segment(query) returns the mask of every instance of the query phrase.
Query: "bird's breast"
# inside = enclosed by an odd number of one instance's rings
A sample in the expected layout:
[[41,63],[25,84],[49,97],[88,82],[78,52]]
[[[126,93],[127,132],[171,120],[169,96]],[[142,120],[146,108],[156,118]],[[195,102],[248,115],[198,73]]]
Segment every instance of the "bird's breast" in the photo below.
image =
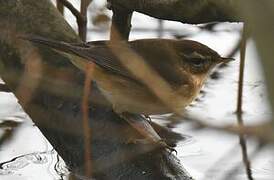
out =
[[173,106],[172,108],[181,109],[181,110],[191,103],[198,93],[200,89],[198,86],[199,81],[192,81],[192,83],[188,83],[181,86],[178,89],[174,90],[174,94],[168,103],[163,102],[149,90],[146,86],[119,75],[112,73],[107,72],[96,65],[94,72],[94,77],[100,89],[104,96],[112,103],[114,111],[118,113],[124,112],[128,112],[147,115],[158,114],[172,113],[171,108],[167,106],[171,102]]
[[95,80],[104,96],[112,103],[114,111],[119,113],[124,112],[129,112],[133,113],[150,115],[151,114],[161,114],[166,113],[169,111],[158,98],[153,94],[150,91],[146,86],[131,80],[122,76],[117,75],[112,73],[109,73],[103,70],[99,67],[97,67],[94,72],[94,76]]

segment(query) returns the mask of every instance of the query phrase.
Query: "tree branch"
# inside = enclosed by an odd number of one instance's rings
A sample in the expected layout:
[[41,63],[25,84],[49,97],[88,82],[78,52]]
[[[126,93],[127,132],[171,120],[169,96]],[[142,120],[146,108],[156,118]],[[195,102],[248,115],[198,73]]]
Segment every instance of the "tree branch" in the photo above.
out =
[[130,0],[132,1],[124,0],[107,0],[111,7],[119,7],[125,9],[129,11],[135,11],[146,14],[150,16],[162,19],[169,20],[178,21],[184,23],[196,24],[205,23],[216,21],[224,22],[225,21],[233,22],[237,21],[241,21],[241,18],[237,14],[235,10],[235,5],[237,9],[237,1],[245,1],[243,0],[236,0],[232,1],[228,0]]
[[69,1],[65,0],[57,0],[60,1],[62,3],[63,3],[64,6],[68,8],[71,12],[77,19],[81,19],[82,17],[80,13]]
[[88,6],[91,1],[92,0],[82,0],[81,3],[81,8],[80,12],[69,2],[66,0],[59,0],[63,5],[67,7],[75,17],[77,22],[79,35],[82,40],[85,41],[86,41],[87,25],[87,16],[86,18],[87,8]]

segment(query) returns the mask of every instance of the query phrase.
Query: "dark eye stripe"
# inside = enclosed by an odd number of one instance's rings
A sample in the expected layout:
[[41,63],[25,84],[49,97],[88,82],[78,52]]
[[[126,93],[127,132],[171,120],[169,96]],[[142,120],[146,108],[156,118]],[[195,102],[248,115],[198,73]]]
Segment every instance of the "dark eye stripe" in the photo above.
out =
[[193,59],[189,59],[189,63],[190,63],[195,66],[198,67],[204,66],[207,62],[207,60],[196,58],[191,58]]

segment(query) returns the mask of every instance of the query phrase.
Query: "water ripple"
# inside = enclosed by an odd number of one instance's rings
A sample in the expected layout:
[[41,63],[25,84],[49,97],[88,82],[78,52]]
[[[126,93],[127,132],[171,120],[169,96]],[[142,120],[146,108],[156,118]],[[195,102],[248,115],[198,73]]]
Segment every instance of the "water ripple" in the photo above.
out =
[[1,163],[0,164],[0,175],[6,175],[15,173],[15,171],[22,169],[31,164],[44,164],[48,162],[48,160],[47,155],[52,154],[52,151],[49,151],[45,152],[37,152],[18,156],[8,161]]

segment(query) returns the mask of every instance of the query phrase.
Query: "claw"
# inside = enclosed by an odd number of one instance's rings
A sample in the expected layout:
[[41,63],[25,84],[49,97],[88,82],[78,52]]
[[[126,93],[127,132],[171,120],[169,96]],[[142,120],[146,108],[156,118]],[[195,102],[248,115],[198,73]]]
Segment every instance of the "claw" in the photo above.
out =
[[[166,142],[162,139],[157,142],[154,142],[159,147],[168,149],[170,152],[171,153],[175,152],[176,156],[177,155],[177,151],[175,150],[176,149],[166,144]],[[154,143],[150,141],[147,139],[129,139],[131,140],[127,141],[128,145],[130,143],[136,144],[140,144],[147,145],[152,144]]]
[[171,154],[172,153],[175,152],[176,156],[177,154],[177,150],[174,148],[166,144],[166,143],[162,138],[159,142],[158,140],[158,143],[160,146],[165,148],[169,150]]

